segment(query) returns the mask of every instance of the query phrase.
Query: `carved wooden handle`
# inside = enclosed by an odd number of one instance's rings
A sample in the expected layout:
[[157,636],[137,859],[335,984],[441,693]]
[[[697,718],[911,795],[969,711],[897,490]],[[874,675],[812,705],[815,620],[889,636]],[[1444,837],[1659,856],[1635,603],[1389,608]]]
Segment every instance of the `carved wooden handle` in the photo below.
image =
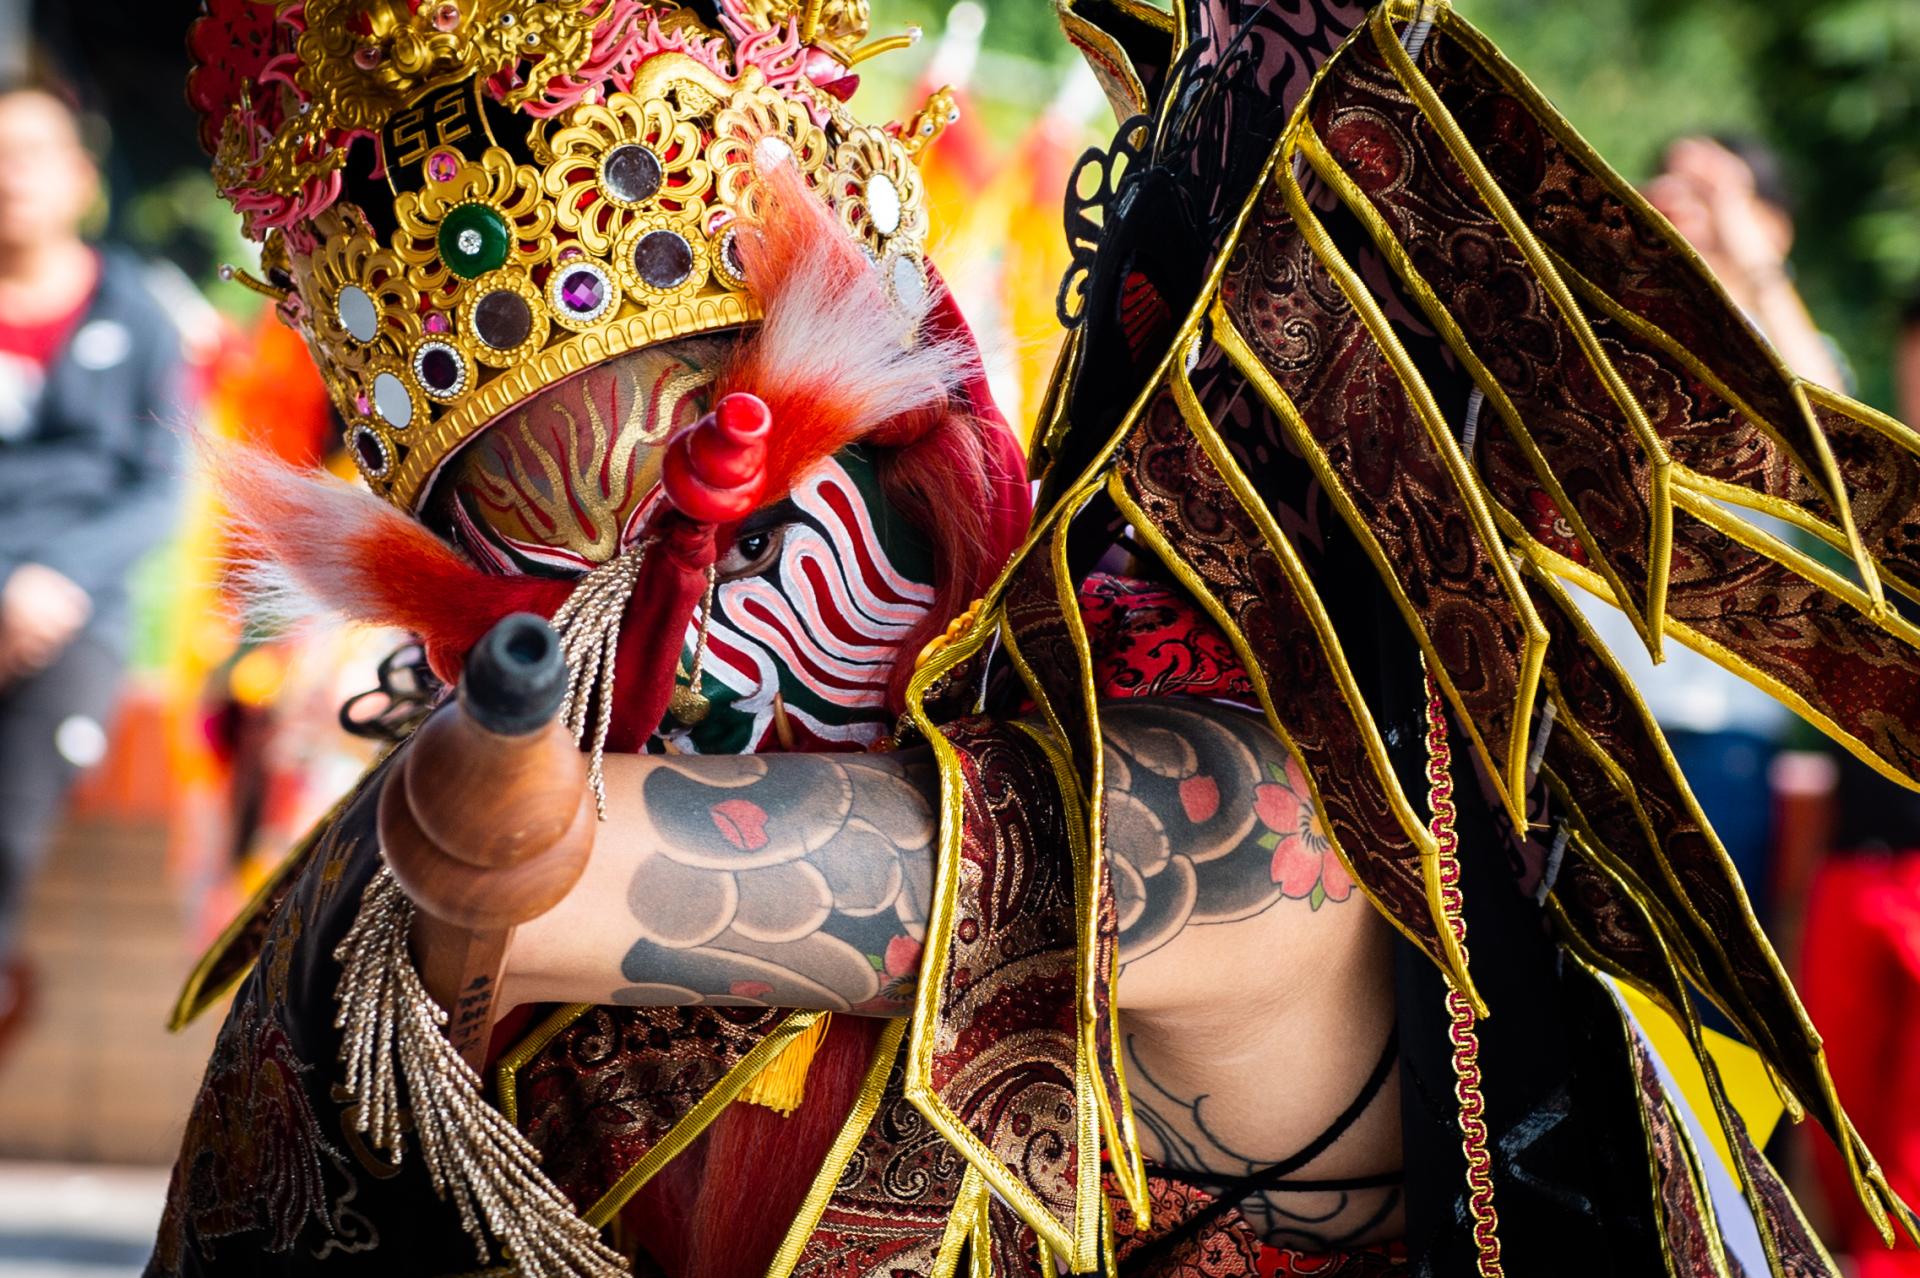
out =
[[387,863],[417,908],[414,951],[427,989],[450,1013],[449,1039],[477,1070],[484,1061],[508,945],[514,926],[541,915],[560,901],[585,871],[597,824],[587,785],[586,760],[556,717],[567,679],[557,637],[545,619],[518,613],[499,622],[467,656],[457,704],[441,709],[414,734],[385,784],[379,807],[380,836]]

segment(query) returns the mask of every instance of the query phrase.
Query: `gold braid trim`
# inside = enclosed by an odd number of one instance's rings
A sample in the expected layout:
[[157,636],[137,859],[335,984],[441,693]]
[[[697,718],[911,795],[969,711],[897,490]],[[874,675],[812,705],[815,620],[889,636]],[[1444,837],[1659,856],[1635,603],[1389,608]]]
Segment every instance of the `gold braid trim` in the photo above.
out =
[[[1450,987],[1447,996],[1462,1148],[1465,1159],[1479,1278],[1503,1278],[1497,1211],[1494,1206],[1479,1064],[1479,1045],[1474,1008],[1462,992]],[[1460,886],[1450,749],[1444,699],[1430,672],[1425,673],[1430,831],[1438,845],[1442,910],[1464,966],[1469,960]]]

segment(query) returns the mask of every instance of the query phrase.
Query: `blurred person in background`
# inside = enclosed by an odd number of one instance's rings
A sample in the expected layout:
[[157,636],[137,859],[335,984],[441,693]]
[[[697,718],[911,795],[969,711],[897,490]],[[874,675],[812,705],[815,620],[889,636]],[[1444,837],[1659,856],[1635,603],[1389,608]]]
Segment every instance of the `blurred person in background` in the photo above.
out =
[[[1684,135],[1668,146],[1661,171],[1643,188],[1647,198],[1690,243],[1748,319],[1771,343],[1791,371],[1820,385],[1845,388],[1852,384],[1829,341],[1815,325],[1792,280],[1788,257],[1794,240],[1793,202],[1777,156],[1758,140]],[[1773,927],[1772,856],[1776,824],[1768,774],[1791,723],[1790,712],[1772,697],[1698,653],[1669,642],[1663,663],[1654,665],[1627,620],[1613,608],[1594,607],[1589,615],[1642,694],[1664,732],[1699,802],[1731,856],[1763,925]],[[1742,511],[1742,517],[1791,542],[1787,526],[1755,511]]]
[[121,679],[130,627],[126,575],[135,562],[169,534],[176,508],[177,441],[169,421],[178,410],[179,342],[174,325],[143,283],[142,266],[125,254],[87,244],[82,229],[100,196],[99,172],[85,144],[81,117],[64,92],[45,84],[0,85],[0,1052],[28,1013],[31,977],[18,949],[18,928],[24,892],[72,781],[106,752],[106,728]]
[[1733,300],[1776,349],[1788,367],[1803,378],[1826,386],[1845,387],[1852,381],[1837,359],[1834,346],[1814,323],[1792,279],[1789,256],[1794,240],[1794,199],[1777,156],[1768,146],[1751,138],[1685,136],[1669,145],[1661,172],[1646,185],[1645,194],[1699,253]]

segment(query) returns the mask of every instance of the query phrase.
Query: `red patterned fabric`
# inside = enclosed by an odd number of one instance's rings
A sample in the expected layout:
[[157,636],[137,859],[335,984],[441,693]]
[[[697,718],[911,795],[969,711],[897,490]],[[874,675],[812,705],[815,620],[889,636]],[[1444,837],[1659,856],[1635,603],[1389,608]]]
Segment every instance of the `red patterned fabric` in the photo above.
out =
[[1154,1175],[1149,1167],[1148,1183],[1153,1225],[1142,1233],[1111,1177],[1107,1180],[1107,1194],[1115,1209],[1116,1234],[1115,1259],[1125,1278],[1288,1278],[1311,1275],[1315,1278],[1400,1278],[1405,1273],[1406,1253],[1403,1244],[1391,1243],[1348,1251],[1314,1254],[1263,1244],[1237,1209],[1221,1214],[1214,1222],[1150,1262],[1150,1270],[1129,1266],[1129,1260],[1155,1239],[1163,1237],[1215,1201],[1204,1189]]
[[1184,594],[1169,586],[1096,572],[1080,584],[1079,601],[1090,643],[1095,686],[1102,698],[1187,697],[1256,704],[1252,684],[1221,631]]

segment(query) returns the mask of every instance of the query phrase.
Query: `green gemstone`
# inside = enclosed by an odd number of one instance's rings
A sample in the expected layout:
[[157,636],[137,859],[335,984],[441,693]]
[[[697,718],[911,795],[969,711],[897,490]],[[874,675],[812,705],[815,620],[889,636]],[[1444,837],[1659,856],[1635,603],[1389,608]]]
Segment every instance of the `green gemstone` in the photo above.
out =
[[471,279],[498,268],[506,262],[512,243],[506,220],[497,211],[485,205],[470,204],[457,207],[446,215],[438,231],[437,246],[442,259],[452,273],[462,278]]

